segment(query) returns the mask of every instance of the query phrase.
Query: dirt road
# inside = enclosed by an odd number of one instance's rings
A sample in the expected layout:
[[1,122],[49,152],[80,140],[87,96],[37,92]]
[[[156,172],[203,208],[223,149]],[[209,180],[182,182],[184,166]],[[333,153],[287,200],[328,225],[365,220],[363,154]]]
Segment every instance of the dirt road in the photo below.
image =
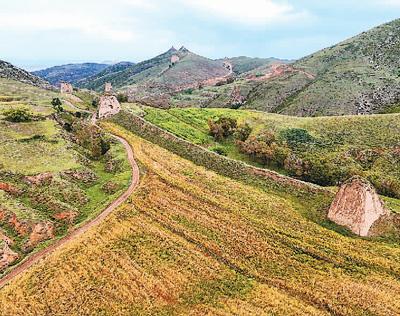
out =
[[114,201],[101,213],[97,217],[78,228],[66,236],[55,242],[48,247],[34,254],[14,269],[0,280],[0,289],[17,276],[23,273],[33,265],[70,241],[86,232],[92,227],[103,221],[106,217],[126,200],[135,190],[139,182],[139,169],[134,157],[132,149],[128,142],[123,138],[113,135],[114,139],[115,138],[123,144],[127,152],[127,156],[132,169],[132,177],[130,186],[119,198]]

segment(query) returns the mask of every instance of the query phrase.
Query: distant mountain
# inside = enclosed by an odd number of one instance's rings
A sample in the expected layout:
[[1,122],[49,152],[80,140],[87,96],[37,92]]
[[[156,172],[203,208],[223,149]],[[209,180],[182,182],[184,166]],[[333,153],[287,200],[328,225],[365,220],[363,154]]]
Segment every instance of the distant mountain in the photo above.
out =
[[400,103],[400,20],[399,19],[370,30],[350,39],[306,57],[294,63],[292,67],[287,67],[281,75],[265,81],[255,87],[250,93],[245,107],[264,111],[303,116],[311,116],[378,113],[390,111]]
[[101,90],[106,82],[114,82],[114,78],[118,76],[118,74],[131,67],[136,64],[129,62],[121,62],[110,66],[97,73],[87,77],[77,82],[77,86],[90,89],[96,90]]
[[46,89],[52,89],[53,87],[46,81],[35,75],[30,73],[7,62],[0,60],[0,78],[15,80],[24,83],[32,85],[38,87]]
[[[128,67],[123,67],[110,72],[110,69],[89,78],[79,83],[80,87],[90,88],[96,90],[101,90],[105,82],[108,81],[112,83],[114,88],[118,88],[134,86],[140,84],[145,84],[149,87],[154,86],[161,88],[176,90],[198,84],[199,82],[225,76],[229,74],[229,70],[224,66],[222,61],[216,61],[197,55],[183,47],[178,50],[172,48],[164,53],[153,58]],[[171,64],[171,56],[179,58],[174,64]]]
[[60,81],[65,81],[74,84],[83,79],[89,77],[98,73],[110,66],[111,65],[106,64],[90,63],[82,63],[78,64],[71,64],[56,66],[41,70],[32,72],[33,74],[42,78],[48,81],[54,85],[59,85]]

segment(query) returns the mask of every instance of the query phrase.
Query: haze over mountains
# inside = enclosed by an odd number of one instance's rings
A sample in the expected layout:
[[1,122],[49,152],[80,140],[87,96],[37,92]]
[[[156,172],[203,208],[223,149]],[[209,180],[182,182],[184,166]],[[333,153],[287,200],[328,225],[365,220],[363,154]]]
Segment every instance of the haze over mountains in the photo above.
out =
[[88,77],[98,73],[111,65],[106,64],[90,63],[82,63],[80,64],[70,64],[52,67],[37,71],[31,72],[35,75],[40,77],[49,82],[53,85],[59,85],[61,81],[69,82],[72,84],[76,84],[80,80]]

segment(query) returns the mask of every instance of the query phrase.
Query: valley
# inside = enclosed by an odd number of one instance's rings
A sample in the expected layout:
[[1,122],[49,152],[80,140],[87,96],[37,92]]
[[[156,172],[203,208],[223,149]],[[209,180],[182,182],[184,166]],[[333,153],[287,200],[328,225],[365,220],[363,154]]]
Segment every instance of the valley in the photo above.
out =
[[[246,56],[215,58],[205,57],[182,46],[141,61],[90,62],[68,63],[30,72],[0,59],[0,316],[74,315],[355,315],[398,316],[400,309],[400,68],[399,59],[400,20],[396,19],[297,60]],[[103,50],[91,52],[98,60],[119,41],[123,42],[136,36],[132,33],[113,30],[110,34],[118,40],[102,42]],[[91,29],[92,20],[76,26]]]

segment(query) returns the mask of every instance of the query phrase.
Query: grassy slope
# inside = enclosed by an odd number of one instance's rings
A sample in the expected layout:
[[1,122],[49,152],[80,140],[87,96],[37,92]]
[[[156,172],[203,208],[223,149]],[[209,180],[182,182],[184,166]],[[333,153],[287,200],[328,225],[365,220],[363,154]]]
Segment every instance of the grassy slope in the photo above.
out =
[[[97,161],[90,161],[83,155],[82,150],[62,136],[62,131],[58,124],[47,116],[53,113],[51,101],[54,97],[65,97],[58,94],[10,80],[0,79],[0,113],[0,182],[11,184],[24,192],[21,196],[12,196],[0,190],[0,208],[16,214],[19,220],[38,221],[49,221],[55,224],[57,237],[66,233],[69,228],[93,217],[122,192],[128,184],[130,177],[130,169],[124,148],[119,142],[113,143],[110,153],[114,159],[121,161],[121,169],[114,174],[105,171],[105,159]],[[13,123],[1,120],[1,112],[13,108],[25,108],[37,115],[48,117],[43,120],[24,123]],[[1,220],[0,229],[16,242],[12,247],[23,259],[28,253],[21,250],[26,241],[26,236],[20,236],[5,222]],[[60,174],[66,170],[85,171],[93,172],[98,178],[92,183],[87,184],[69,179]],[[53,180],[51,184],[37,187],[32,187],[26,184],[23,177],[29,175],[35,175],[47,172],[53,173]],[[52,215],[65,211],[72,211],[78,214],[72,223],[54,219]],[[115,193],[106,193],[102,188],[108,181],[113,181],[119,185]],[[90,101],[85,100],[78,106],[83,106]],[[85,92],[79,96],[88,96]],[[37,247],[43,247],[45,242]]]
[[400,249],[395,245],[389,246],[376,241],[347,237],[326,229],[305,219],[300,214],[307,211],[304,205],[292,204],[290,196],[280,197],[262,188],[242,184],[217,175],[138,138],[113,125],[109,125],[110,129],[128,138],[144,171],[139,190],[131,197],[131,201],[125,204],[104,222],[87,234],[47,258],[0,292],[0,308],[5,316],[18,314],[97,315],[131,314],[150,315],[204,315],[208,314],[229,315],[233,314],[248,315],[327,315],[332,312],[338,315],[395,315],[400,308],[399,298]]
[[197,144],[208,145],[214,143],[213,139],[208,133],[208,127],[207,122],[209,118],[215,118],[223,116],[231,117],[237,119],[239,125],[248,122],[253,129],[253,134],[258,134],[264,130],[270,129],[276,131],[291,128],[301,128],[306,129],[314,136],[339,145],[350,145],[370,147],[389,147],[398,145],[400,141],[400,114],[388,115],[354,116],[307,118],[302,118],[242,110],[218,109],[178,109],[162,110],[151,108],[145,108],[146,115],[145,119],[179,136]]
[[[310,55],[294,63],[295,68],[303,69],[316,75],[316,80],[307,79],[304,75],[286,76],[272,80],[257,87],[252,93],[246,106],[248,108],[299,116],[312,116],[354,114],[358,113],[356,102],[360,95],[371,94],[378,91],[382,88],[388,88],[384,93],[386,100],[373,101],[375,107],[370,111],[377,113],[391,111],[390,106],[395,111],[396,93],[398,97],[399,73],[398,51],[400,39],[399,34],[400,20],[396,20],[380,26],[336,45]],[[393,97],[386,97],[392,93]]]
[[[360,174],[378,183],[390,182],[399,183],[400,179],[400,170],[399,161],[383,153],[379,159],[375,159],[373,163],[361,163],[352,156],[351,152],[366,152],[370,150],[378,152],[391,152],[400,145],[400,114],[384,115],[327,117],[313,118],[302,118],[248,111],[243,111],[224,109],[178,109],[162,110],[150,108],[145,108],[146,114],[145,119],[189,141],[203,146],[212,150],[217,147],[222,149],[230,158],[241,160],[257,166],[261,166],[258,162],[253,160],[247,155],[240,153],[233,138],[229,138],[221,142],[216,142],[208,133],[209,129],[207,123],[208,119],[224,116],[232,117],[238,120],[238,124],[248,123],[252,128],[252,135],[256,136],[266,131],[273,131],[277,136],[281,131],[291,128],[298,128],[305,129],[315,138],[325,145],[299,148],[296,155],[313,163],[328,163],[332,161],[346,172],[350,171],[354,174]],[[286,174],[286,170],[269,164],[268,168]],[[397,209],[394,205],[393,210]]]

